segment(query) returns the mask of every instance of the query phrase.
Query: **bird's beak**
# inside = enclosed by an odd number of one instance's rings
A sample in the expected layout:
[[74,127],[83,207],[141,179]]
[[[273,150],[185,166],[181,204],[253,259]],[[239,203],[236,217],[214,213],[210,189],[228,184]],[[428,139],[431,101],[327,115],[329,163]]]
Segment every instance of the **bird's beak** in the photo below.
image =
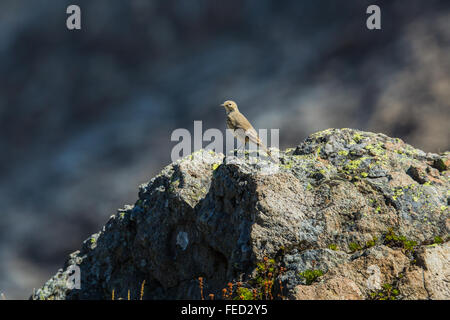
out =
[[226,106],[222,103],[222,104],[219,105],[222,107]]

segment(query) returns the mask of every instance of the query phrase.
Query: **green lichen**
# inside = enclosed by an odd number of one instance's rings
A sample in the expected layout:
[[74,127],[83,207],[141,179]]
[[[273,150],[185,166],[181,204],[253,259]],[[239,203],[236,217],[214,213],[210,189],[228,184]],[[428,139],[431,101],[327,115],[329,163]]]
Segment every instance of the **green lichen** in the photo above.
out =
[[175,193],[175,192],[178,187],[180,183],[179,179],[175,179],[177,180],[172,181],[170,184],[168,189],[169,193]]
[[375,237],[373,239],[366,242],[365,247],[365,248],[369,248],[375,246],[378,239],[379,238]]
[[404,192],[402,188],[400,187],[396,188],[394,188],[393,191],[394,194],[393,197],[392,197],[394,201],[396,201],[398,197],[402,196],[403,194],[404,196]]
[[232,300],[254,300],[254,296],[252,291],[249,289],[244,287],[240,287],[237,291],[236,294],[237,294],[235,298]]
[[380,143],[366,145],[364,149],[365,149],[371,154],[375,156],[377,156],[384,155],[386,151],[385,152],[384,144],[380,142]]
[[352,160],[347,163],[344,167],[345,170],[349,171],[353,171],[358,169],[361,163],[361,159],[356,159],[358,160]]
[[363,139],[361,135],[362,134],[356,133],[353,135],[353,142],[354,140],[357,144],[358,143]]
[[321,148],[323,147],[319,146],[316,151],[316,157],[320,158]]
[[290,160],[288,161],[284,164],[280,164],[280,167],[285,169],[287,170],[291,169],[294,164],[295,164],[294,161]]

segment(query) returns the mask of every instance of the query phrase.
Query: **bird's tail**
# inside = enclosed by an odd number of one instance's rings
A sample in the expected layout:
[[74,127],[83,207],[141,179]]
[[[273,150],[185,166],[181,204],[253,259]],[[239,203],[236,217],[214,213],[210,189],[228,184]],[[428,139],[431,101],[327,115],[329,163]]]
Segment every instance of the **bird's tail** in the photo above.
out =
[[255,143],[263,149],[272,160],[277,161],[273,156],[271,152],[264,144],[260,139],[258,136],[258,135],[254,129],[252,127],[251,130],[248,130],[245,132],[246,136],[246,143],[249,140]]

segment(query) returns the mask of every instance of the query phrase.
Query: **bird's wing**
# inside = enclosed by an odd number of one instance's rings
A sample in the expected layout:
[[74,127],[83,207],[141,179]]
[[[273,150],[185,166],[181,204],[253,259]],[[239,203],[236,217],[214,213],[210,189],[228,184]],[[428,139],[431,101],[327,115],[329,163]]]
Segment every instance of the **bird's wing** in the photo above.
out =
[[236,130],[240,129],[244,131],[244,132],[251,128],[253,128],[252,126],[245,116],[240,113],[241,112],[236,111],[231,113],[230,114],[228,118],[233,128]]
[[237,113],[236,116],[237,123],[239,123],[238,128],[243,130],[250,141],[265,148],[258,135],[256,130],[254,128],[246,118],[245,116],[240,113]]
[[[258,135],[256,131],[244,115],[243,115],[239,112],[233,112],[228,116],[227,120],[228,126],[235,129],[236,130],[242,130],[244,134],[245,132],[245,137],[248,137],[248,141],[249,140],[257,145],[261,146],[264,150],[267,150],[267,147],[263,144]],[[244,138],[239,135],[237,135],[241,138]]]

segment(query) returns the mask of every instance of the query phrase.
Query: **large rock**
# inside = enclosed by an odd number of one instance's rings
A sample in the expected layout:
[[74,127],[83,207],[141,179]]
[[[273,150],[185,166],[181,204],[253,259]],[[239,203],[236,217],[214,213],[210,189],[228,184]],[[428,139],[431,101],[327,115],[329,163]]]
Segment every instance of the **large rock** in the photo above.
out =
[[[448,264],[450,251],[447,241],[450,227],[448,154],[427,154],[397,139],[383,135],[348,129],[330,129],[312,135],[295,148],[279,153],[279,163],[269,165],[273,172],[261,169],[267,163],[265,159],[254,163],[208,151],[197,152],[170,165],[148,183],[140,187],[138,201],[132,206],[126,206],[113,215],[101,231],[87,239],[80,250],[71,254],[63,269],[32,295],[32,299],[110,299],[113,291],[116,297],[127,297],[129,290],[132,299],[138,298],[144,281],[144,299],[200,299],[198,278],[202,276],[204,295],[212,293],[219,297],[226,283],[240,281],[244,287],[253,288],[265,256],[273,266],[272,274],[283,287],[279,295],[292,299],[368,299],[385,298],[408,299],[450,299]],[[81,289],[69,289],[66,281],[74,264],[81,270]],[[301,274],[313,270],[321,270],[323,274],[308,283]],[[281,288],[274,286],[274,293]]]

